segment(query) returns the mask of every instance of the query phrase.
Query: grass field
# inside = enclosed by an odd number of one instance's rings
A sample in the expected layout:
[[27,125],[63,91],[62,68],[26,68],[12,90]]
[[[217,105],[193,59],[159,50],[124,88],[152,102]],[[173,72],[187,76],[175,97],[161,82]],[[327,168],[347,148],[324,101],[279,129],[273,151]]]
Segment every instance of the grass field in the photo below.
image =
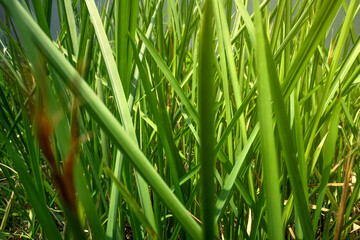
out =
[[[359,239],[360,223],[359,167],[360,119],[360,38],[353,29],[358,23],[354,19],[360,8],[359,0],[305,0],[296,2],[280,0],[274,8],[270,7],[270,1],[226,0],[157,1],[103,0],[97,6],[93,0],[0,0],[5,16],[0,28],[0,239],[254,239]],[[49,27],[53,18],[59,18],[60,31],[56,40],[52,41]],[[339,12],[346,12],[336,33],[332,27]],[[55,17],[51,11],[53,3],[58,5],[58,13]],[[254,13],[248,13],[248,4],[253,4]]]

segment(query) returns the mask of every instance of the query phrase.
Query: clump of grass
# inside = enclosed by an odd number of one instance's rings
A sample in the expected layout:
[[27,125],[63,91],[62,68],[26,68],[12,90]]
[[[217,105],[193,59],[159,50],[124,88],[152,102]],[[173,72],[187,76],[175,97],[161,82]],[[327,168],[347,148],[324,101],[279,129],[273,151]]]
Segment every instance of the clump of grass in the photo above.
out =
[[[359,165],[359,63],[360,41],[354,28],[359,8],[359,0],[346,1],[318,0],[292,2],[280,1],[270,8],[270,1],[188,1],[102,1],[97,6],[93,0],[58,1],[58,16],[51,13],[53,0],[36,1],[0,0],[6,17],[1,23],[0,82],[0,189],[0,238],[97,239],[212,239],[315,239],[356,239],[359,235]],[[56,39],[51,39],[51,20],[59,17],[61,28]],[[339,29],[333,29],[334,19],[342,24]],[[254,13],[248,12],[248,6],[254,4]],[[345,12],[345,17],[337,17],[341,11]]]

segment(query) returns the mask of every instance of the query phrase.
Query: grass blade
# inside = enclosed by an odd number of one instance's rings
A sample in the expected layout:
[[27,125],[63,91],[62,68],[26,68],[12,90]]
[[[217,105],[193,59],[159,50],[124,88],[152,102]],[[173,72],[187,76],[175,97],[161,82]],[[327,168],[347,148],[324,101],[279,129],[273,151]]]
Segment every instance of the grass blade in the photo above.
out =
[[198,100],[200,120],[199,122],[200,134],[199,133],[200,144],[201,181],[202,203],[203,239],[212,239],[214,236],[214,196],[215,192],[214,177],[215,166],[214,162],[215,158],[214,153],[214,104],[215,100],[214,95],[214,63],[212,62],[214,58],[213,41],[212,42],[213,34],[213,28],[212,23],[213,19],[212,4],[211,0],[206,0],[204,7],[202,21],[200,30],[199,49],[199,70],[198,87],[199,91]]
[[256,48],[257,56],[256,60],[257,66],[257,72],[259,77],[257,86],[259,93],[259,98],[258,102],[259,108],[260,133],[262,141],[261,144],[261,150],[263,170],[264,179],[263,182],[265,194],[268,225],[268,235],[269,239],[283,239],[282,221],[281,217],[282,213],[282,209],[280,199],[280,195],[278,167],[279,166],[276,150],[273,128],[271,99],[270,88],[270,77],[267,72],[262,70],[267,68],[266,56],[262,56],[260,55],[266,47],[265,43],[267,42],[262,23],[258,2],[254,0],[256,38],[257,38]]

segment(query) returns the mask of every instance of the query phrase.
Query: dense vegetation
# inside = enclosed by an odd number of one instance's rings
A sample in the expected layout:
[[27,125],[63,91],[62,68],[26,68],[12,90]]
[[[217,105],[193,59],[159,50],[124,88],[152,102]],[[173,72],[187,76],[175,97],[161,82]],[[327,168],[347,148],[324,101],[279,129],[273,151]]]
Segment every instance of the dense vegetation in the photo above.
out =
[[[98,7],[93,0],[0,0],[6,19],[1,23],[0,82],[0,239],[212,239],[329,239],[356,239],[359,235],[359,174],[360,56],[360,39],[354,31],[354,17],[359,9],[358,1],[313,0],[293,1],[279,0],[276,5],[271,1],[225,0],[166,0],[139,1],[101,0]],[[59,18],[61,29],[57,38],[52,41],[49,27],[53,18]],[[331,28],[340,11],[345,13],[338,31]],[[51,13],[53,3],[58,5],[58,16]],[[248,12],[248,4],[254,6],[254,12]]]

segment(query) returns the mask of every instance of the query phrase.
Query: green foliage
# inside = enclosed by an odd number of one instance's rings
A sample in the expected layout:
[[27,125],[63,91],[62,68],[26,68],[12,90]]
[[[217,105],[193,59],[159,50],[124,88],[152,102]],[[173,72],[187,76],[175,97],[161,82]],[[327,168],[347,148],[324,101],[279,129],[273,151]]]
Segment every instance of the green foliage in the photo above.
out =
[[[292,239],[354,239],[358,237],[359,214],[358,209],[360,185],[356,178],[359,173],[359,122],[360,96],[359,83],[360,39],[353,28],[359,8],[359,1],[308,0],[298,2],[281,0],[274,6],[273,1],[221,0],[192,1],[164,0],[151,1],[105,0],[96,5],[94,0],[12,0],[0,0],[5,16],[0,33],[0,178],[0,238],[95,239]],[[50,39],[51,20],[58,17],[61,28],[56,39]],[[51,15],[52,4],[58,4],[58,15]],[[333,28],[335,18],[342,24],[338,30]],[[249,12],[249,4],[254,6],[254,13]],[[336,18],[343,11],[346,17]]]

